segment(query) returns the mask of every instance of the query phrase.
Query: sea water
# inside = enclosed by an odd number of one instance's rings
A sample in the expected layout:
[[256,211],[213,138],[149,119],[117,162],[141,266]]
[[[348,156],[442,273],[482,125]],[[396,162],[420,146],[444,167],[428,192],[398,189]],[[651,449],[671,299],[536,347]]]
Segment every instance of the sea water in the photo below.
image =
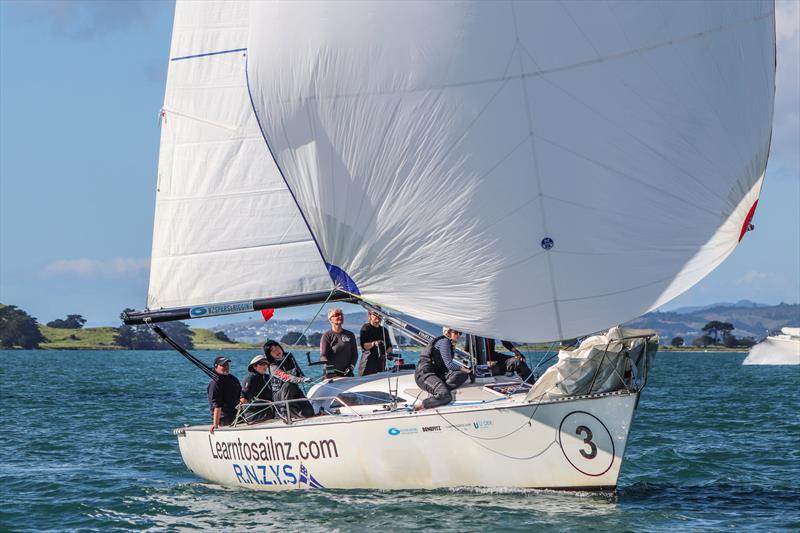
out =
[[[393,531],[417,529],[444,531],[566,531],[570,530],[659,531],[718,531],[734,528],[770,531],[800,529],[800,367],[742,366],[743,353],[659,353],[637,411],[616,494],[564,493],[551,491],[479,489],[381,491],[369,490],[324,490],[268,493],[226,488],[202,481],[184,467],[172,430],[186,423],[208,423],[205,376],[174,351],[0,351],[2,412],[0,483],[0,531],[212,530],[363,531]],[[232,371],[242,379],[253,352],[231,351]],[[218,352],[196,352],[209,363]],[[308,374],[318,376],[320,367],[313,366]],[[305,355],[296,353],[298,361],[305,366]],[[539,354],[529,354],[529,361],[539,360]]]

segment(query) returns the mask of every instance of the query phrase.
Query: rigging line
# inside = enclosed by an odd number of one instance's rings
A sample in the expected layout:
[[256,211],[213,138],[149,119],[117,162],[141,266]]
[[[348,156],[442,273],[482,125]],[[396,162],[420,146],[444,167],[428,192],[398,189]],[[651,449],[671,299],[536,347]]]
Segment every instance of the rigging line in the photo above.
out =
[[449,426],[470,439],[476,444],[491,452],[509,459],[516,460],[529,460],[541,456],[551,448],[553,444],[558,444],[557,440],[555,439],[548,444],[544,449],[537,453],[524,457],[518,457],[509,455],[494,449],[479,441],[482,440],[497,440],[500,438],[504,438],[518,431],[527,425],[530,425],[530,421],[538,405],[538,403],[528,420],[518,428],[505,436],[491,439],[478,437],[467,433],[460,428],[453,424],[448,420],[437,410],[436,412]]
[[[325,301],[320,306],[315,314],[304,330],[298,338],[298,340],[303,337],[316,319],[324,306],[326,305],[336,290],[334,287],[331,291]],[[289,355],[294,359],[295,365],[300,371],[302,374],[302,369],[299,368],[299,364],[291,353],[285,354],[277,368],[278,371],[288,359]],[[270,370],[270,376],[256,395],[257,398],[269,385],[271,388],[271,383],[274,378],[273,374]],[[238,417],[238,413],[234,423],[234,425]],[[287,405],[287,409],[291,408]]]
[[[531,400],[531,402],[535,401],[538,402],[534,405],[528,420],[521,425],[516,429],[504,435],[493,437],[482,437],[466,434],[448,420],[436,409],[436,413],[451,426],[455,429],[463,433],[474,440],[499,440],[507,437],[517,432],[527,425],[529,425],[535,414],[541,404],[541,400],[551,391],[580,371],[581,373],[584,369],[583,366],[577,366],[562,379],[549,388],[544,391],[537,397]],[[611,343],[611,340],[607,345]]]

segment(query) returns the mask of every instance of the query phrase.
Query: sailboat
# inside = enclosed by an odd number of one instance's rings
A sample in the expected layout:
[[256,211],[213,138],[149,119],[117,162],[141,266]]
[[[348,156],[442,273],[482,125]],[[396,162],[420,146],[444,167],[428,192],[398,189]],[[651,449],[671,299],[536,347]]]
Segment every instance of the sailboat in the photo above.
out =
[[751,348],[748,355],[742,363],[744,365],[775,365],[800,364],[800,328],[794,327],[783,327],[778,334],[769,335],[763,340]]
[[210,434],[208,424],[175,430],[184,462],[196,475],[218,484],[273,491],[303,488],[364,488],[397,489],[469,486],[612,490],[616,487],[633,419],[658,340],[653,333],[614,327],[678,297],[723,262],[751,227],[769,155],[774,94],[775,56],[774,7],[772,1],[644,3],[486,2],[285,3],[178,0],[176,8],[161,132],[148,308],[123,317],[131,325],[336,301],[354,301],[381,312],[389,325],[424,341],[433,335],[403,324],[399,313],[470,333],[473,337],[540,342],[588,336],[532,384],[504,377],[479,379],[457,390],[452,405],[416,412],[403,409],[424,397],[409,371],[322,382],[308,394],[328,415],[223,427]]

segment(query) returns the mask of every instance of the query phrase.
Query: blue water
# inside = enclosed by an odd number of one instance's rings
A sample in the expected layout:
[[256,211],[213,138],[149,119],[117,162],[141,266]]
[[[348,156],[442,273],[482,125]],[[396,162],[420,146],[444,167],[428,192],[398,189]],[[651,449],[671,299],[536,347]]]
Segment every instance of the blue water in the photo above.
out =
[[[331,490],[274,494],[224,488],[200,481],[183,466],[172,429],[186,423],[208,422],[204,376],[174,352],[38,351],[0,351],[2,412],[0,483],[0,530],[41,531],[177,530],[182,529],[264,530],[270,527],[293,531],[391,531],[422,528],[444,531],[555,531],[580,530],[651,531],[718,531],[732,528],[770,531],[800,529],[800,367],[741,366],[745,353],[660,353],[637,411],[617,494],[563,493],[531,490],[343,491]],[[252,352],[229,352],[234,373],[242,377]],[[209,362],[216,353],[197,352]]]

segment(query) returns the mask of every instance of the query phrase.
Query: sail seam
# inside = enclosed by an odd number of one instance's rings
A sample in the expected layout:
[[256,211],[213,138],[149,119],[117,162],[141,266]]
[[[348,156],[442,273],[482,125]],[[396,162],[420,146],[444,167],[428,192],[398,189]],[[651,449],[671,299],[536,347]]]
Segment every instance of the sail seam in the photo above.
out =
[[268,189],[260,189],[236,192],[214,194],[194,195],[171,196],[167,197],[160,197],[159,201],[163,202],[172,201],[176,201],[193,200],[197,199],[202,200],[213,199],[230,198],[242,196],[248,196],[271,193],[281,193],[285,192],[285,188],[270,188]]
[[292,99],[280,100],[281,103],[290,102],[298,102],[308,100],[326,100],[344,98],[358,98],[368,96],[381,96],[395,94],[426,92],[443,89],[460,88],[477,85],[500,82],[510,80],[540,77],[593,65],[607,61],[620,59],[645,52],[651,51],[702,38],[708,35],[725,31],[739,26],[758,21],[772,16],[772,12],[768,14],[750,18],[727,25],[715,27],[705,31],[694,33],[677,38],[621,52],[557,67],[536,70],[513,75],[449,83],[433,86],[419,87],[382,91],[371,91],[323,96],[317,95],[304,95]]
[[240,246],[215,250],[200,251],[188,253],[176,254],[172,254],[161,256],[153,256],[152,260],[168,259],[173,258],[189,257],[203,255],[211,255],[219,253],[232,252],[251,250],[262,248],[267,248],[279,246],[290,246],[312,242],[310,239],[272,243],[248,246]]

